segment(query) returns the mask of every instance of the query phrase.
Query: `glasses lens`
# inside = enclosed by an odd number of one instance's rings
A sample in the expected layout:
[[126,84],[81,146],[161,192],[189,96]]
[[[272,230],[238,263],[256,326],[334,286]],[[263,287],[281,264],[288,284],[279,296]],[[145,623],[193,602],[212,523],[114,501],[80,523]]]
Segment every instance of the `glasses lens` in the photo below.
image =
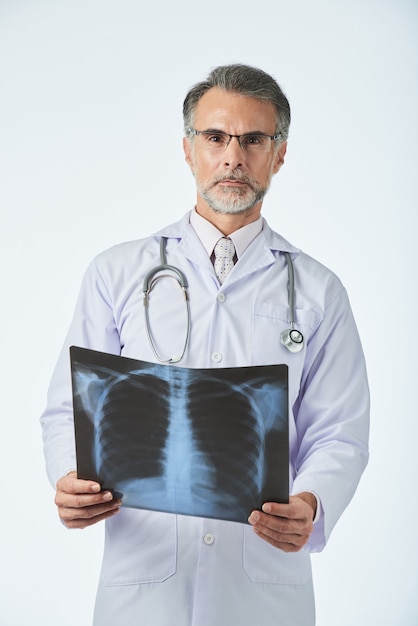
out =
[[213,150],[221,150],[226,148],[228,144],[230,139],[229,135],[222,133],[215,133],[208,131],[204,131],[199,133],[198,137],[200,137],[202,143],[205,148]]
[[248,134],[240,136],[240,142],[241,146],[245,151],[252,152],[265,152],[269,149],[271,144],[271,140],[269,136],[265,135],[257,134]]
[[[241,148],[246,152],[253,153],[267,152],[270,148],[271,144],[271,140],[269,136],[261,134],[245,134],[238,137]],[[208,150],[221,151],[226,149],[232,139],[230,135],[222,132],[200,131],[197,136],[198,136],[203,147]]]

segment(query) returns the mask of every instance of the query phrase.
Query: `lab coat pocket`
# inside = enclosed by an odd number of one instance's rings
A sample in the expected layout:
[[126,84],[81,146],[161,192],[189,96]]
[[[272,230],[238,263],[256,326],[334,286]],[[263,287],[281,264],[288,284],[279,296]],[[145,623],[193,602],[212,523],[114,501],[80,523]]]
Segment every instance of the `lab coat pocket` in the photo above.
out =
[[294,553],[286,553],[272,546],[257,536],[251,527],[244,526],[243,555],[243,568],[250,580],[256,583],[265,583],[285,585],[304,585],[312,579],[310,556],[308,552],[304,550]]
[[159,513],[126,508],[122,508],[118,515],[106,522],[106,529],[105,546],[101,579],[105,586],[112,586],[131,585],[154,582],[162,582],[176,573],[177,547],[177,527],[176,516],[168,513]]
[[319,316],[313,310],[295,309],[295,328],[301,331],[304,337],[304,347],[300,352],[292,353],[281,343],[281,333],[285,330],[290,328],[289,315],[289,307],[267,302],[255,301],[253,324],[253,363],[259,365],[281,363],[291,365],[294,374],[301,374],[306,351],[306,346],[313,331],[319,323]]

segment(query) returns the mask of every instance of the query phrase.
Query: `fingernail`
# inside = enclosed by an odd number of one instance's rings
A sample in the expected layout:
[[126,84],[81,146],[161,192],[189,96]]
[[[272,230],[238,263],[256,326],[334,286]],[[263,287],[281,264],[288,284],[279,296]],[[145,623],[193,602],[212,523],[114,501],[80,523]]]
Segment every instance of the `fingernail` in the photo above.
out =
[[92,485],[91,490],[95,492],[99,492],[101,488],[99,484],[97,483],[96,483]]
[[113,494],[111,492],[107,492],[103,495],[103,499],[106,501],[109,501],[113,499]]
[[259,521],[260,517],[259,513],[257,511],[253,511],[250,516],[248,520],[251,523],[255,523]]
[[270,513],[271,509],[271,505],[269,504],[265,504],[262,506],[262,510],[267,513]]

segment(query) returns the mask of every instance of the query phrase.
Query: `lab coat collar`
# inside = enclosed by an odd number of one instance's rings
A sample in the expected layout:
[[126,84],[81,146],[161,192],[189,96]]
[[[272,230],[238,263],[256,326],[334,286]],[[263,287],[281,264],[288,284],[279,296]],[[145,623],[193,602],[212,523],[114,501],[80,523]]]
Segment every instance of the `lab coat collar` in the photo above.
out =
[[[268,226],[267,222],[263,217],[263,229],[248,247],[231,273],[225,284],[241,279],[256,271],[273,264],[276,260],[278,251],[291,253],[294,258],[300,251]],[[178,240],[181,251],[191,262],[213,274],[213,267],[204,247],[190,223],[190,211],[179,221],[167,226],[156,233],[155,237],[165,237]]]
[[[263,229],[261,235],[264,239],[265,245],[272,251],[278,251],[287,252],[297,255],[301,250],[297,248],[280,235],[271,229],[264,217],[263,219]],[[165,227],[156,233],[155,234],[156,238],[160,236],[170,238],[175,238],[180,241],[187,240],[190,233],[193,230],[190,224],[190,216],[191,210],[185,214],[181,220]]]
[[271,229],[264,217],[263,220],[263,229],[262,233],[264,234],[266,243],[270,250],[275,251],[288,252],[295,255],[299,254],[301,250],[293,245],[280,235]]

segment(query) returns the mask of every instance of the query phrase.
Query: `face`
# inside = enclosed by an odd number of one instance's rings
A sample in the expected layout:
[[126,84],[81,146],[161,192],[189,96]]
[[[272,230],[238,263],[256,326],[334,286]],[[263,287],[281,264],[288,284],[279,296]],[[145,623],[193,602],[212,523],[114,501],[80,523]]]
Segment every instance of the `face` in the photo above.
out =
[[[256,220],[260,212],[263,198],[268,189],[273,174],[277,173],[283,163],[286,150],[286,143],[282,143],[277,150],[272,140],[267,152],[257,153],[249,153],[243,150],[237,139],[233,138],[224,150],[207,150],[200,135],[192,139],[184,138],[184,147],[186,159],[196,179],[197,191],[197,211],[206,217],[212,212],[226,215],[241,214],[252,214]],[[276,121],[275,110],[272,104],[253,98],[227,92],[218,88],[212,88],[200,99],[195,112],[194,129],[199,130],[215,130],[236,135],[256,132],[274,136],[276,130]]]

